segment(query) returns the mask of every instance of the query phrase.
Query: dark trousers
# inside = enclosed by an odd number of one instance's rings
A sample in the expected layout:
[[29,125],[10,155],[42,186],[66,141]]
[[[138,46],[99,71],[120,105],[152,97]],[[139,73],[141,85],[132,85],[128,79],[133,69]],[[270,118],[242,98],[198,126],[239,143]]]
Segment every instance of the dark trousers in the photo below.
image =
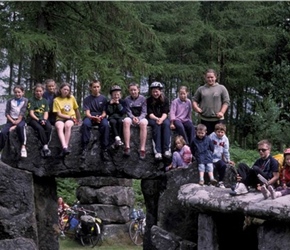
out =
[[223,181],[225,174],[227,166],[225,162],[221,160],[218,161],[214,163],[214,167],[217,171],[219,177],[218,180],[219,182]]
[[177,120],[175,120],[174,123],[176,130],[177,134],[182,135],[188,145],[190,145],[192,141],[195,136],[195,128],[192,122],[190,121],[189,121],[182,123],[181,121]]
[[51,139],[52,127],[48,119],[44,125],[41,125],[38,121],[34,120],[32,120],[27,124],[30,125],[37,133],[38,139],[39,139],[42,145],[47,145],[50,141]]
[[161,125],[157,124],[155,120],[151,119],[148,119],[148,125],[152,127],[152,138],[154,143],[153,144],[153,149],[154,153],[163,153],[171,149],[171,137],[170,122],[168,118],[166,119],[165,119]]
[[116,118],[112,118],[110,119],[109,120],[109,121],[113,137],[120,136],[118,137],[122,138],[123,128],[123,118],[115,119]]
[[207,135],[209,135],[213,132],[215,131],[215,125],[220,123],[224,124],[225,122],[225,120],[211,121],[206,121],[201,119],[201,124],[205,125],[207,128]]
[[[6,121],[8,122],[2,127],[0,135],[0,150],[2,150],[5,146],[6,140],[7,140],[10,128],[14,126],[10,121]],[[26,135],[25,124],[25,120],[22,120],[21,122],[17,124],[16,128],[16,132],[18,136],[19,142],[20,140],[21,145],[25,145],[26,143]]]
[[264,184],[258,179],[257,175],[260,174],[266,179],[268,180],[270,179],[258,166],[254,166],[251,168],[249,168],[247,164],[241,163],[238,166],[237,170],[238,174],[242,177],[241,183],[242,181],[247,187],[250,186],[255,187],[256,189],[257,184]]
[[81,137],[82,147],[85,148],[88,144],[90,140],[92,126],[94,126],[98,125],[98,127],[100,135],[101,148],[103,149],[107,149],[109,145],[109,124],[107,118],[102,119],[100,123],[93,123],[92,120],[87,117],[85,117],[82,124],[81,129]]

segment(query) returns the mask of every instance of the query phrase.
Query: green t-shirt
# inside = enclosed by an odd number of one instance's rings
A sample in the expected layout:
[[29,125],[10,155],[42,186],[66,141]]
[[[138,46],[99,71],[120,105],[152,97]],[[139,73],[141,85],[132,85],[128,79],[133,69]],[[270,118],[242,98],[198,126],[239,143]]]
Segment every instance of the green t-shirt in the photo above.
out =
[[[34,110],[34,113],[37,118],[41,120],[44,116],[44,113],[49,111],[49,106],[48,102],[45,98],[39,99],[35,99],[37,98],[33,97],[29,100],[27,108],[28,112],[32,111],[30,110]],[[31,118],[29,114],[28,116],[28,120],[32,119]]]

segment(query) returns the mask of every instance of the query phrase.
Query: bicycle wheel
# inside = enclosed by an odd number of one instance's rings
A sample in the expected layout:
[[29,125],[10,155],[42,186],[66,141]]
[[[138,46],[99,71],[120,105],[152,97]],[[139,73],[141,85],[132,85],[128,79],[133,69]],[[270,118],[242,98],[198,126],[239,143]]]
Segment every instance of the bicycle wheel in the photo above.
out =
[[143,237],[142,233],[140,229],[139,222],[135,220],[134,220],[130,223],[129,230],[129,235],[132,241],[135,245],[139,245],[138,246],[143,244]]
[[92,231],[90,237],[90,239],[92,247],[94,247],[100,242],[101,236],[101,230],[99,225],[97,224],[95,224],[95,226]]
[[84,246],[92,246],[91,240],[91,236],[89,235],[81,235],[80,237],[80,241],[83,247]]

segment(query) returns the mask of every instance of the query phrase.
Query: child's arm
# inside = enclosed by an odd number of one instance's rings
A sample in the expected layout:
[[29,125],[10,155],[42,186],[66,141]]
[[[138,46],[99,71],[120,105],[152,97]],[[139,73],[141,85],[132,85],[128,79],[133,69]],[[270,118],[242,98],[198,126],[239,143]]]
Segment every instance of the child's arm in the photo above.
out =
[[39,121],[40,119],[34,114],[34,110],[32,109],[30,110],[29,111],[29,116],[34,120]]
[[76,118],[77,120],[76,124],[81,121],[81,116],[79,110],[80,109],[75,109]]

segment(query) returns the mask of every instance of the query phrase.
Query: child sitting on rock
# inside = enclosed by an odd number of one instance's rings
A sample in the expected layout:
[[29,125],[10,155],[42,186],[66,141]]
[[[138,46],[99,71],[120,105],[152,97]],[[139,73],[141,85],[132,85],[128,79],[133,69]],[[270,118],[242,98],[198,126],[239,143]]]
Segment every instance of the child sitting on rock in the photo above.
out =
[[218,187],[223,188],[225,188],[223,181],[225,174],[227,166],[227,164],[234,165],[236,164],[230,160],[229,143],[228,137],[226,135],[226,125],[221,123],[219,123],[215,125],[215,131],[210,134],[209,137],[212,141],[214,145],[213,160],[214,167],[217,170],[219,179],[218,180]]
[[172,162],[170,165],[165,168],[165,171],[169,171],[170,169],[179,168],[188,168],[188,166],[192,161],[192,154],[190,148],[186,143],[186,142],[182,135],[181,137],[180,135],[175,137],[175,142],[174,140],[176,151],[173,153]]
[[261,191],[265,199],[266,199],[271,196],[272,199],[276,199],[276,198],[290,194],[290,148],[286,148],[288,149],[284,150],[284,157],[283,168],[281,172],[280,173],[280,182],[281,186],[278,186],[275,191],[274,187],[273,189],[273,186],[269,185],[268,186],[264,185],[261,187]]
[[123,119],[125,118],[126,114],[126,109],[124,100],[121,99],[121,87],[117,85],[113,85],[110,90],[111,100],[109,100],[107,106],[107,110],[106,112],[108,116],[108,120],[111,127],[112,133],[113,136],[115,141],[113,145],[112,144],[113,148],[124,145],[124,144],[121,140],[121,139],[123,132]]

